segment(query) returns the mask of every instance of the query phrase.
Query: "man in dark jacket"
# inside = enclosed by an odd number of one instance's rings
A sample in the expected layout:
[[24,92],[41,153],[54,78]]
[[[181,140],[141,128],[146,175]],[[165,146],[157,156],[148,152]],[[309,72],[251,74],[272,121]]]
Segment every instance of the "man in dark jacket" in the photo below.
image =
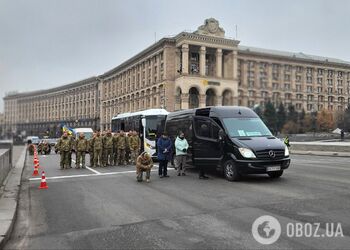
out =
[[167,174],[167,165],[172,156],[172,143],[170,139],[166,133],[164,132],[157,142],[157,155],[159,163],[159,169],[158,173],[160,177],[161,178],[165,177],[169,177]]

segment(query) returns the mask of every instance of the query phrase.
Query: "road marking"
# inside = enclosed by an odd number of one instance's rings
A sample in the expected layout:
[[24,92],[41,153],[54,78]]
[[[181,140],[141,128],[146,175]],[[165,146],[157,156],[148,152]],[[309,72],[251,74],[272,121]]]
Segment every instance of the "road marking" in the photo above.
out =
[[101,172],[95,170],[89,167],[85,166],[85,168],[95,173],[96,174],[101,174]]
[[[136,173],[136,170],[130,170],[130,171],[112,172],[96,174],[88,174],[78,175],[62,176],[46,177],[47,180],[62,179],[70,178],[87,177],[94,177],[101,176],[116,175],[132,173]],[[41,178],[29,178],[30,181],[36,181],[41,180]],[[151,170],[151,172],[155,172],[159,170],[157,169],[153,169],[155,170]],[[172,169],[167,169],[170,170]]]
[[[95,170],[89,167],[85,166],[85,168],[91,171],[96,174],[101,174],[101,172]],[[72,159],[72,162],[76,163],[76,161]],[[81,162],[80,165],[81,166],[82,166]]]

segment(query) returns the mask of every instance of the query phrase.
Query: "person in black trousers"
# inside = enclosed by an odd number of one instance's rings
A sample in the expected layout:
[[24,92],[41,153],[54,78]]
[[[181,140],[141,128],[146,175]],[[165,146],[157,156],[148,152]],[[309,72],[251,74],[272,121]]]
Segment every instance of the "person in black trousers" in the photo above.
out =
[[158,173],[160,178],[167,177],[169,177],[167,173],[167,165],[169,160],[171,160],[172,154],[172,142],[168,136],[167,133],[164,132],[157,142],[157,155],[159,163],[159,168]]

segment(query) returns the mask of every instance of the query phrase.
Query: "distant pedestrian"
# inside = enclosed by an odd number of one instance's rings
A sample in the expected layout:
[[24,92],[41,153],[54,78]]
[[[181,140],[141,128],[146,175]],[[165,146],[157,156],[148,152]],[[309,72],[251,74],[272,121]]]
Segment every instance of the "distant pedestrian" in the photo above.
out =
[[289,139],[288,135],[284,138],[284,143],[289,149],[290,145]]
[[78,138],[76,139],[75,143],[76,161],[76,168],[80,168],[80,161],[82,165],[82,168],[85,168],[85,157],[86,153],[88,150],[88,142],[85,138],[85,137],[84,133],[80,133]]
[[189,146],[188,142],[187,141],[183,132],[180,132],[178,137],[176,138],[175,143],[175,148],[176,152],[175,163],[178,174],[178,176],[182,176],[181,175],[185,176],[186,168],[187,151]]
[[71,152],[73,147],[73,143],[71,139],[68,136],[67,132],[64,132],[62,136],[59,140],[57,144],[57,147],[60,153],[60,167],[61,169],[65,169],[70,168],[69,165],[69,155]]
[[166,132],[164,132],[157,142],[157,155],[159,163],[159,168],[158,173],[160,178],[167,177],[169,177],[167,173],[167,165],[169,160],[171,159],[172,155],[171,148],[172,150],[172,143]]
[[150,182],[150,175],[151,169],[153,166],[153,162],[151,156],[146,152],[144,152],[137,158],[136,163],[136,168],[137,180],[138,182],[142,182],[143,180],[143,172],[147,173],[146,174],[146,181],[149,182]]

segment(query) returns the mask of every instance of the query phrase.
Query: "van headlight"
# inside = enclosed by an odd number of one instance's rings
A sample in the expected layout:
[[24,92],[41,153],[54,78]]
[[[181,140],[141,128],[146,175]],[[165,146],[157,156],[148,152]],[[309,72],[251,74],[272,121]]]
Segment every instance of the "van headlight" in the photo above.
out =
[[289,150],[287,146],[285,144],[285,151],[284,156],[287,156],[285,157],[289,156]]
[[251,150],[247,148],[239,148],[239,151],[241,155],[245,158],[256,158],[256,157],[252,150]]

